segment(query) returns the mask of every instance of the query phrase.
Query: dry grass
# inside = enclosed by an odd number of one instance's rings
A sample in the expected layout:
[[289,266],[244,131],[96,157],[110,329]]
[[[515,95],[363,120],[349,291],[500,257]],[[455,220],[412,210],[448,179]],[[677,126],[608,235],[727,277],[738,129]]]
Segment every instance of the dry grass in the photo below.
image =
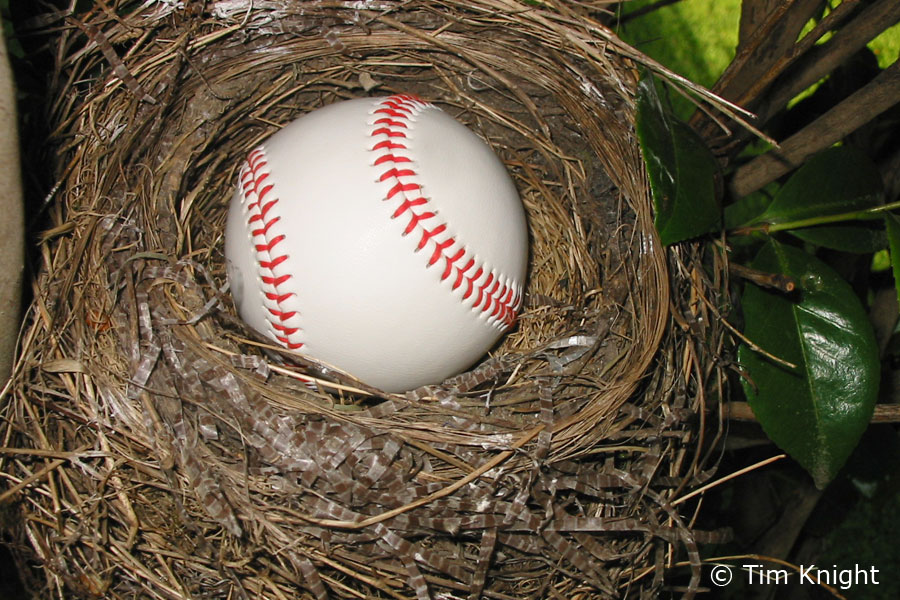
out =
[[[204,13],[165,2],[102,2],[91,14],[48,16],[44,33],[57,50],[55,121],[59,182],[21,347],[16,375],[2,402],[2,507],[15,522],[19,556],[42,567],[33,582],[44,597],[172,598],[415,597],[635,597],[660,591],[666,566],[686,556],[693,565],[688,590],[698,587],[697,533],[669,501],[705,480],[705,391],[722,380],[710,354],[721,352],[712,296],[725,282],[707,280],[696,247],[665,253],[654,235],[648,189],[633,128],[636,53],[591,18],[603,2],[562,3],[541,7],[506,0],[370,2],[365,10],[340,2],[206,2]],[[507,163],[526,205],[532,239],[526,306],[517,330],[471,372],[435,387],[392,396],[323,371],[316,364],[259,342],[238,322],[224,288],[222,230],[237,166],[250,147],[303,112],[343,98],[410,91],[436,103],[484,136]],[[315,392],[298,381],[301,374],[320,381]]]

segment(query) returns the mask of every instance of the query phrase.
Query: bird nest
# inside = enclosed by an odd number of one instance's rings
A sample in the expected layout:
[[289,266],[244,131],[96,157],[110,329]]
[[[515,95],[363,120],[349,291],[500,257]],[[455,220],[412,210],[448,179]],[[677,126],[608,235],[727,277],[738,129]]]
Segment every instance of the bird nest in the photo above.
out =
[[[441,598],[648,597],[670,584],[696,591],[699,579],[698,539],[685,493],[704,479],[704,391],[722,378],[709,355],[717,324],[705,315],[720,281],[710,283],[697,248],[662,249],[653,228],[649,190],[634,130],[636,66],[643,58],[601,25],[591,3],[515,2],[511,0],[377,2],[123,0],[101,3],[90,13],[57,12],[38,18],[55,56],[53,99],[57,177],[14,378],[3,399],[3,514],[25,579],[45,597],[172,598]],[[523,310],[515,329],[468,373],[404,394],[386,394],[256,337],[238,319],[227,291],[223,252],[224,221],[240,163],[250,148],[301,114],[341,99],[408,92],[435,103],[480,134],[506,163],[527,210],[531,255]]]

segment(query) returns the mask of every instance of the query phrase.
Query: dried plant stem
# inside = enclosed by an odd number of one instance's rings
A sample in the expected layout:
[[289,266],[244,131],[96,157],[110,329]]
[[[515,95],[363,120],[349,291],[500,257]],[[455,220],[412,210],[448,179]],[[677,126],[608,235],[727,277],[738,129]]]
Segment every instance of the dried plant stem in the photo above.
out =
[[700,487],[685,495],[671,502],[672,506],[676,506],[690,499],[724,483],[777,461],[786,458],[787,454],[780,454],[758,462],[729,474],[710,483]]

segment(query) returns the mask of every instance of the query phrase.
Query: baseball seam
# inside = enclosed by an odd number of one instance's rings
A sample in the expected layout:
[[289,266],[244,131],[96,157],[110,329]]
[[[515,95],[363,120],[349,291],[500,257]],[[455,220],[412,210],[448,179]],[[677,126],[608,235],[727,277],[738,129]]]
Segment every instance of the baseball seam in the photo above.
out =
[[379,102],[373,112],[375,118],[370,136],[377,140],[371,150],[376,154],[374,165],[386,168],[377,179],[382,182],[389,181],[392,185],[384,200],[400,201],[391,218],[409,218],[402,235],[419,234],[416,252],[428,249],[426,268],[443,263],[440,281],[451,280],[451,290],[463,287],[462,302],[472,302],[471,309],[480,312],[503,329],[511,327],[515,322],[522,296],[520,287],[478,261],[474,255],[452,235],[442,238],[448,231],[448,224],[438,218],[438,212],[427,197],[422,194],[423,187],[411,159],[405,156],[407,133],[413,126],[415,117],[425,109],[434,107],[412,95],[394,95]]
[[272,327],[275,338],[291,350],[301,349],[304,344],[297,339],[300,329],[294,322],[298,317],[297,312],[285,310],[282,305],[296,293],[284,290],[284,284],[294,276],[278,268],[288,259],[287,254],[277,252],[286,237],[284,233],[269,234],[281,219],[276,207],[280,200],[274,189],[274,182],[268,181],[270,173],[264,147],[260,146],[250,152],[240,174],[241,189],[248,214],[247,223],[256,256],[264,297],[263,303],[267,312],[267,319]]

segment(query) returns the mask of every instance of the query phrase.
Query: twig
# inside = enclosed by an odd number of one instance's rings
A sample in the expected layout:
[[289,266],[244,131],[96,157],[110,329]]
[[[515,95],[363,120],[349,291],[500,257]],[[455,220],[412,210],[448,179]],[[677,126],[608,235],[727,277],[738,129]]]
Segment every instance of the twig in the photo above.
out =
[[[735,421],[756,422],[757,420],[748,402],[733,401],[724,403],[722,407],[724,418]],[[871,418],[869,423],[900,423],[900,404],[876,404]]]
[[[894,0],[881,0],[867,7],[856,17],[842,27],[837,29],[831,39],[825,44],[811,47],[807,55],[777,81],[770,93],[755,110],[763,123],[775,112],[780,110],[794,97],[830,73],[883,31],[900,20],[900,4]],[[821,22],[823,28],[831,23],[832,17],[837,17],[847,2],[842,2],[831,15]],[[812,38],[807,42],[808,35],[801,40],[798,45],[815,42]]]
[[782,143],[780,149],[769,151],[737,169],[731,181],[730,188],[735,197],[743,197],[759,189],[802,164],[812,155],[829,147],[900,101],[900,60],[885,70],[867,85],[850,96],[805,128]]
[[796,282],[792,277],[782,274],[764,272],[734,263],[729,263],[728,267],[731,274],[738,277],[742,278],[762,287],[773,288],[781,291],[787,293],[793,292],[796,288]]
[[0,506],[12,496],[34,482],[43,478],[49,473],[67,462],[65,459],[56,459],[40,470],[0,494]]
[[[793,40],[799,32],[798,26],[806,23],[811,15],[820,9],[818,3],[814,2],[799,8],[805,12],[792,15],[793,28],[785,32],[785,18],[768,19],[750,39],[756,44],[750,49],[753,53],[740,52],[746,67],[734,75],[734,79],[746,80],[747,88],[742,91],[739,96],[725,95],[743,105],[750,105],[761,98],[765,101],[764,91],[806,53],[812,49],[817,41],[828,32],[836,30],[842,21],[855,10],[859,0],[845,0],[824,18],[808,33],[794,44]],[[841,53],[841,60],[827,67],[820,76],[800,87],[794,77],[784,78],[785,84],[782,89],[789,88],[794,92],[781,99],[776,106],[782,107],[795,95],[835,68],[846,56]],[[865,29],[858,31],[859,27],[849,26],[845,29],[853,31],[852,35],[841,35],[839,45],[844,46],[843,40],[848,39],[855,50],[864,45],[876,35]],[[782,33],[780,40],[789,42],[789,46],[774,54],[771,45],[772,26]],[[752,76],[760,55],[773,57],[763,73],[748,78],[747,69]],[[857,21],[869,20],[876,11],[866,11]],[[767,120],[757,109],[757,113],[763,123]],[[813,64],[818,66],[821,60],[813,59]],[[786,5],[790,10],[799,4]],[[718,83],[715,90],[720,91]],[[878,17],[887,17],[878,13]]]
[[770,84],[796,56],[797,48],[793,41],[803,25],[818,8],[818,2],[806,0],[791,2],[783,2],[767,13],[764,21],[744,40],[738,54],[719,79],[714,87],[714,91],[741,105],[746,105]]
[[740,469],[725,476],[698,488],[670,503],[673,507],[686,501],[693,497],[703,493],[730,480],[772,463],[786,458],[787,454],[781,454],[763,460],[744,468]]

